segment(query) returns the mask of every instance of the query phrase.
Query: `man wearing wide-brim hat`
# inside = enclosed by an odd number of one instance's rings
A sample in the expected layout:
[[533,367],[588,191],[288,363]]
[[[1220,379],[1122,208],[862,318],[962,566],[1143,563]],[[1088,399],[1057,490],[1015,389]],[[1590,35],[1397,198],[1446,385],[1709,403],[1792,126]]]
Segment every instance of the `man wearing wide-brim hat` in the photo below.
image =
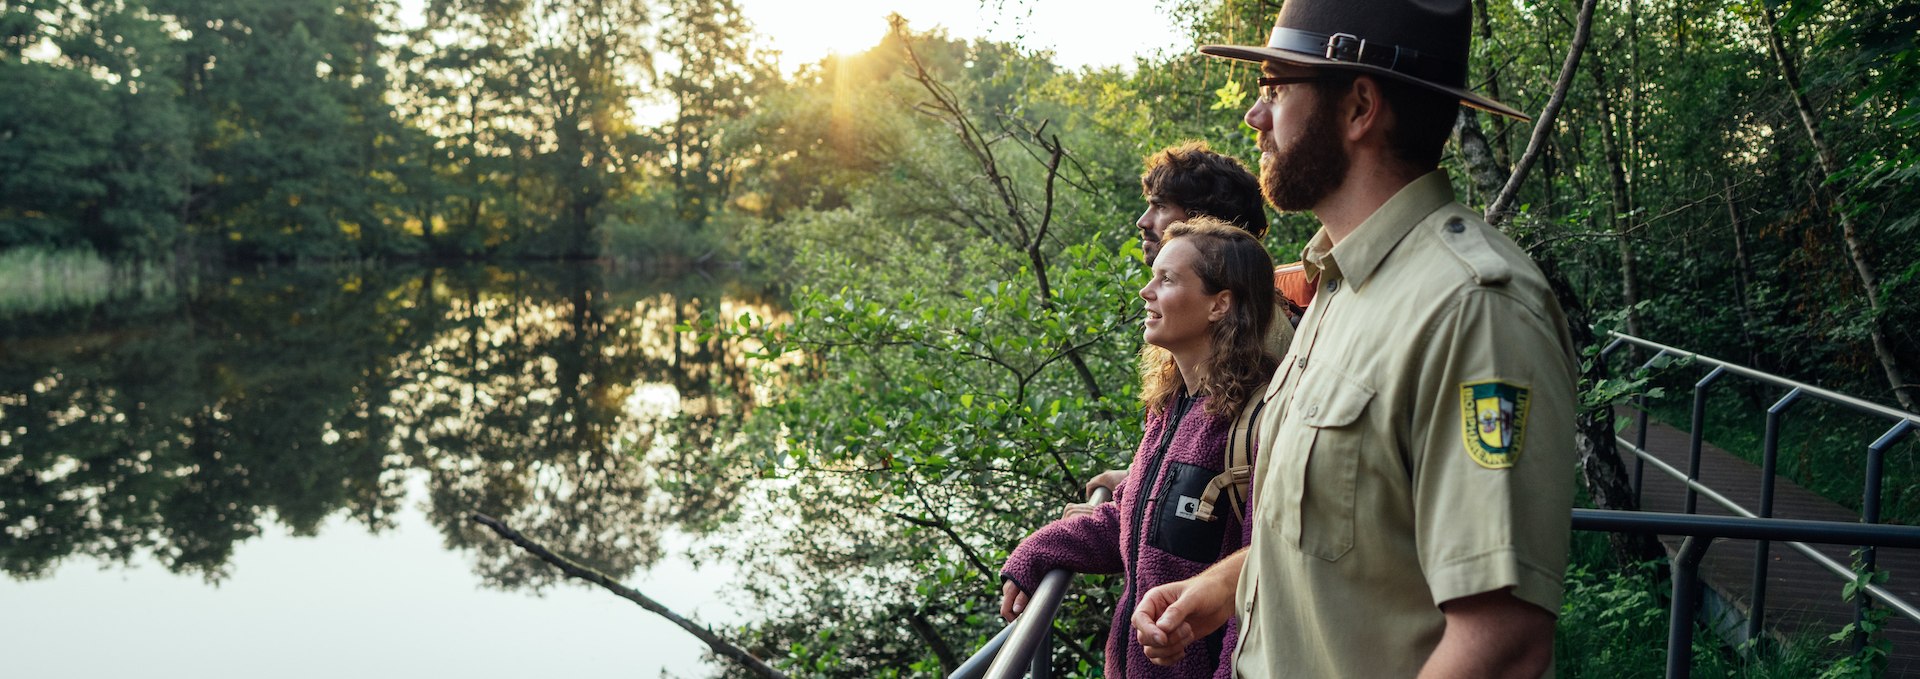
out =
[[1262,191],[1278,210],[1312,212],[1323,224],[1302,255],[1318,291],[1264,397],[1253,486],[1253,546],[1195,578],[1149,590],[1132,621],[1148,657],[1165,662],[1236,614],[1242,622],[1234,672],[1241,677],[1539,676],[1551,672],[1553,631],[1570,533],[1576,365],[1566,320],[1538,268],[1512,241],[1455,200],[1446,174],[1436,168],[1460,104],[1524,120],[1522,113],[1466,90],[1470,18],[1467,0],[1288,0],[1265,46],[1204,46],[1204,54],[1261,63],[1260,97],[1244,118],[1258,133]]

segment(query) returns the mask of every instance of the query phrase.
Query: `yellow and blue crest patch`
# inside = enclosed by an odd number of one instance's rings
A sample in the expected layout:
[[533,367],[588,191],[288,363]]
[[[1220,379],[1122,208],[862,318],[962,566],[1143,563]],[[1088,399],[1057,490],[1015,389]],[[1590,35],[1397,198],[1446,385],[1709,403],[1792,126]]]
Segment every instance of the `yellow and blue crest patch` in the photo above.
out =
[[1503,469],[1512,467],[1522,451],[1528,410],[1528,388],[1497,380],[1461,384],[1462,431],[1466,452],[1477,464],[1490,469]]

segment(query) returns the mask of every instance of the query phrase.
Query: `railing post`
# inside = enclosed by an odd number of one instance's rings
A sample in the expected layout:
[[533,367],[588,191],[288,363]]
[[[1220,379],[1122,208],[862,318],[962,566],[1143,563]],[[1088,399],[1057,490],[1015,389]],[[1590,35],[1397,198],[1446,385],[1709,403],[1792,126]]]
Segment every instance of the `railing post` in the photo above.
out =
[[1052,627],[1050,623],[1042,633],[1039,645],[1031,660],[1029,676],[1032,679],[1051,679],[1052,641]]
[[[1906,435],[1913,426],[1911,422],[1902,419],[1873,443],[1868,446],[1868,460],[1862,506],[1862,523],[1879,524],[1882,499],[1882,483],[1885,453],[1893,444]],[[1870,593],[1864,588],[1860,588],[1856,605],[1856,630],[1861,629],[1859,624],[1864,622],[1873,603]],[[1862,576],[1870,583],[1877,566],[1877,547],[1866,545],[1862,558]],[[1864,648],[1869,635],[1856,633],[1853,640],[1853,647],[1856,653]]]
[[1607,360],[1619,347],[1627,342],[1615,332],[1616,338],[1599,351],[1599,359],[1603,361]]
[[1684,513],[1695,514],[1697,509],[1697,492],[1692,484],[1700,482],[1700,468],[1707,390],[1718,378],[1725,374],[1724,366],[1717,366],[1695,385],[1690,430],[1688,480],[1684,503]]
[[[1003,632],[1005,639],[1000,648],[990,654],[984,649],[968,660],[965,666],[969,671],[983,656],[992,655],[983,675],[988,679],[1010,679],[1031,671],[1033,677],[1050,677],[1052,624],[1070,582],[1075,574],[1063,569],[1056,569],[1045,574],[1030,595],[1028,606]],[[1110,500],[1110,488],[1095,488],[1088,501],[1096,505]],[[961,672],[955,672],[950,678],[963,676]]]
[[1697,567],[1714,538],[1703,536],[1689,536],[1683,542],[1671,565],[1672,573],[1673,608],[1670,619],[1666,678],[1671,679],[1687,679],[1690,675],[1692,656],[1692,627],[1701,597],[1701,587]]
[[[1634,457],[1634,465],[1631,477],[1631,484],[1634,496],[1634,503],[1636,507],[1644,506],[1643,498],[1645,459],[1636,453]],[[1636,398],[1638,414],[1637,433],[1635,445],[1639,450],[1646,451],[1647,417],[1647,400],[1644,393]]]
[[[1759,518],[1772,518],[1779,440],[1780,423],[1786,410],[1803,394],[1801,389],[1795,388],[1768,409],[1763,450],[1763,462],[1761,474],[1761,491],[1758,514]],[[1751,602],[1746,629],[1747,639],[1758,641],[1764,632],[1766,582],[1770,553],[1770,540],[1759,540],[1755,542],[1756,550],[1752,583]]]
[[[1639,412],[1635,445],[1639,450],[1646,450],[1646,440],[1649,428],[1648,400],[1643,390],[1636,398],[1636,407]],[[1644,483],[1645,460],[1636,454],[1634,468],[1631,482],[1634,492],[1635,506],[1641,506]],[[1649,373],[1661,357],[1666,355],[1666,351],[1662,348],[1638,368],[1637,372]]]

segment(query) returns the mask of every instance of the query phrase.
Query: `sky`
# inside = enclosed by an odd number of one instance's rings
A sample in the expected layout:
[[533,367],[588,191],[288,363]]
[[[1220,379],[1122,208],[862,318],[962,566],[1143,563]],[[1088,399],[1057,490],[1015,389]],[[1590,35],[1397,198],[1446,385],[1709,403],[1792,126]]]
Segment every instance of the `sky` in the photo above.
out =
[[1068,67],[1131,66],[1135,55],[1152,55],[1159,51],[1184,48],[1187,38],[1159,11],[1160,0],[840,0],[828,3],[791,0],[737,0],[744,14],[782,55],[781,67],[788,72],[835,52],[855,54],[877,44],[887,29],[886,15],[900,12],[917,31],[942,26],[955,38],[986,38],[1014,42],[1035,50],[1050,49],[1057,53],[1056,63]]

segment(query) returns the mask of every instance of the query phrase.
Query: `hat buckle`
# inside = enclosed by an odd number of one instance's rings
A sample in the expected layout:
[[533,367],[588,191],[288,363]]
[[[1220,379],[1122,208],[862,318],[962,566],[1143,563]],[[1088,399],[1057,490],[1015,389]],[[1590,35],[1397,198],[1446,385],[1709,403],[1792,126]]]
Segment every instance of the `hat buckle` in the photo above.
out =
[[1348,62],[1363,62],[1367,41],[1349,33],[1335,33],[1328,36],[1324,53],[1324,58],[1335,61]]

